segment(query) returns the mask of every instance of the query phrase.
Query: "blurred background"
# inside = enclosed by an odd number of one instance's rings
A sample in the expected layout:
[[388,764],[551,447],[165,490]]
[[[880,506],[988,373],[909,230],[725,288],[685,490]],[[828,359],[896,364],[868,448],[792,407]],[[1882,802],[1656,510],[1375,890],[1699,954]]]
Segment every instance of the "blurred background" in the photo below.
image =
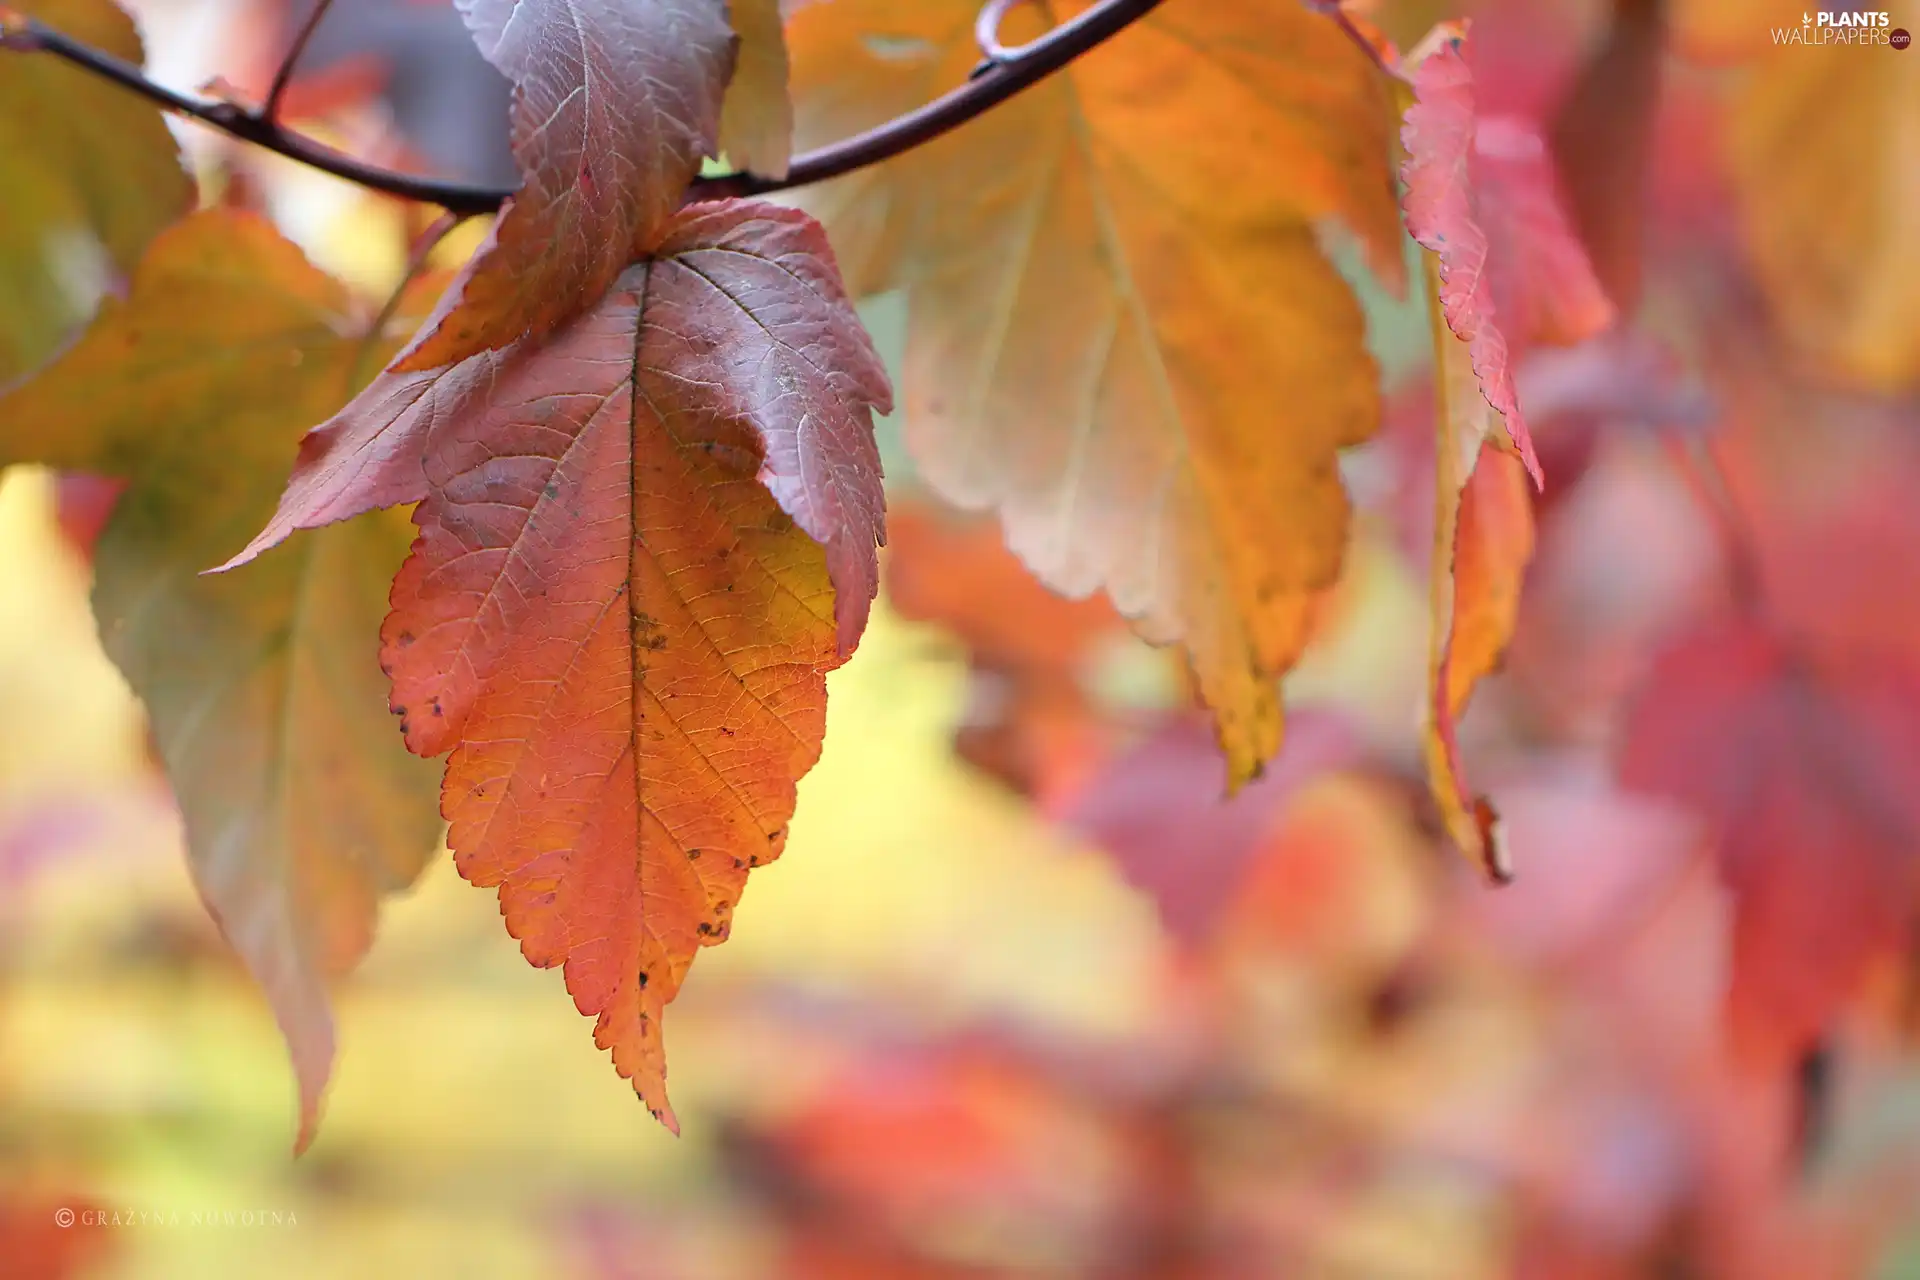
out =
[[[111,493],[27,469],[0,480],[0,1275],[11,1277],[568,1277],[645,1280],[1303,1276],[1345,1280],[1920,1277],[1920,958],[1910,870],[1891,879],[1899,937],[1850,969],[1845,998],[1814,1035],[1754,1045],[1725,1016],[1737,941],[1728,825],[1623,784],[1623,728],[1671,639],[1747,592],[1849,671],[1883,648],[1911,649],[1920,580],[1920,411],[1898,378],[1862,387],[1797,356],[1738,226],[1722,134],[1756,73],[1670,55],[1651,137],[1635,323],[1582,348],[1532,353],[1521,382],[1549,480],[1520,628],[1505,672],[1481,690],[1462,734],[1471,768],[1501,804],[1520,882],[1492,892],[1442,844],[1419,770],[1433,464],[1424,313],[1354,271],[1391,394],[1387,428],[1347,461],[1358,516],[1347,571],[1289,688],[1289,744],[1267,778],[1221,806],[1222,770],[1175,661],[1138,643],[1103,604],[1051,598],[999,546],[994,527],[941,509],[917,488],[894,422],[882,424],[892,504],[885,598],[855,659],[831,678],[829,732],[780,861],[756,873],[729,942],[701,957],[670,1020],[678,1141],[647,1117],[549,973],[525,965],[489,894],[465,886],[444,854],[386,911],[373,953],[336,995],[341,1048],[318,1142],[293,1161],[294,1083],[271,1014],[197,901],[139,708],[94,638],[86,549]],[[446,4],[337,0],[289,107],[314,134],[380,162],[504,184],[504,91]],[[393,287],[424,215],[197,130],[180,130],[205,181],[269,210],[316,261],[377,298]],[[1643,83],[1610,79],[1604,51],[1655,9],[1513,0],[1478,15],[1483,107],[1547,123],[1578,81],[1632,109]],[[302,12],[262,0],[140,0],[154,78],[258,94]],[[1829,785],[1783,774],[1755,784],[1800,805],[1758,829],[1814,868],[1796,891],[1817,900],[1855,858],[1911,868],[1913,846],[1831,816],[1856,774]],[[1753,38],[1765,7],[1700,2],[1671,14],[1676,45]],[[1896,147],[1888,117],[1872,163],[1829,179],[1917,189],[1920,152]],[[1449,11],[1423,0],[1383,0],[1368,11],[1404,48]],[[880,297],[863,314],[896,364],[904,309]],[[1881,267],[1920,292],[1915,258],[1893,254]],[[479,236],[469,225],[439,252],[456,262]],[[1894,96],[1920,118],[1919,76]]]

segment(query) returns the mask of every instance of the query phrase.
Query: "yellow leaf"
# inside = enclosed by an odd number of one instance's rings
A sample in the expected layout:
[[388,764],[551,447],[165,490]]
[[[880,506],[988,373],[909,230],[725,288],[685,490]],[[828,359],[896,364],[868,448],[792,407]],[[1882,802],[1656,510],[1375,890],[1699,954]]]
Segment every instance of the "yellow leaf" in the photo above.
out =
[[[1275,680],[1300,654],[1313,601],[1338,576],[1349,511],[1335,468],[1339,449],[1368,438],[1378,422],[1377,371],[1365,348],[1362,312],[1316,240],[1318,224],[1337,219],[1359,236],[1377,270],[1398,285],[1401,241],[1388,163],[1391,119],[1378,71],[1329,19],[1290,4],[1216,0],[1164,7],[1061,72],[944,138],[811,194],[856,293],[906,287],[911,311],[904,381],[907,439],[927,480],[961,506],[997,508],[1012,548],[1054,589],[1076,598],[1104,588],[1146,639],[1185,647],[1238,785],[1278,749],[1281,721]],[[977,60],[973,0],[840,0],[801,9],[790,28],[799,143],[843,137],[960,84]],[[1042,20],[1024,6],[1009,13],[1000,38],[1011,46],[1042,33]]]
[[788,85],[789,68],[779,0],[729,0],[729,17],[740,42],[735,69],[721,108],[720,145],[730,165],[771,179],[786,177],[791,155],[793,115]]
[[257,217],[225,210],[201,212],[156,237],[125,301],[110,300],[80,342],[0,402],[0,463],[34,462],[122,476],[131,482],[96,548],[94,606],[106,650],[143,700],[183,814],[194,877],[210,910],[269,996],[292,1052],[302,1098],[301,1146],[311,1138],[334,1047],[324,981],[356,962],[369,943],[379,896],[409,885],[435,847],[438,824],[434,768],[407,754],[387,715],[376,644],[390,580],[411,543],[407,522],[388,512],[305,535],[238,573],[212,578],[200,573],[232,552],[271,514],[300,433],[339,407],[371,366],[345,291]]
[[[127,91],[53,57],[0,51],[0,300],[0,385],[49,356],[69,330],[84,320],[115,275],[131,272],[150,238],[192,206],[193,188],[158,110]],[[130,18],[109,0],[19,0],[10,7],[137,66],[143,60],[142,44]]]
[[1914,153],[1920,144],[1920,54],[1879,45],[1782,47],[1757,64],[1732,107],[1728,125],[1731,168],[1746,244],[1775,316],[1789,340],[1825,370],[1871,390],[1894,393],[1920,386],[1920,174]]

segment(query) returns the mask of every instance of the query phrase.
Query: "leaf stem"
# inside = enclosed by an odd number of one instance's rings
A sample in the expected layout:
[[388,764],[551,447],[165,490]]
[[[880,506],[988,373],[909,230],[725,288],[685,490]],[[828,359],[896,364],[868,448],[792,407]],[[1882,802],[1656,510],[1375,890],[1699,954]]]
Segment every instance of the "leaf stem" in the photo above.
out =
[[[689,201],[764,194],[827,180],[904,153],[971,120],[1056,71],[1154,10],[1162,0],[1102,0],[1001,60],[990,60],[975,77],[943,96],[865,132],[796,157],[786,177],[776,180],[739,172],[695,180],[688,193]],[[373,166],[280,125],[274,114],[293,65],[328,5],[322,0],[294,42],[262,110],[252,111],[232,102],[179,92],[151,81],[140,68],[57,31],[28,16],[0,6],[0,49],[47,53],[142,96],[163,109],[193,119],[225,133],[372,190],[441,207],[462,217],[494,212],[513,194],[508,189],[444,181]],[[992,0],[989,7],[1008,7]]]
[[1390,42],[1381,37],[1362,30],[1345,8],[1341,0],[1303,0],[1307,8],[1330,18],[1382,73],[1391,79],[1404,81],[1408,79],[1402,60]]
[[275,74],[258,114],[269,121],[278,119],[281,103],[299,61],[330,7],[333,0],[315,0],[313,8],[295,35]]

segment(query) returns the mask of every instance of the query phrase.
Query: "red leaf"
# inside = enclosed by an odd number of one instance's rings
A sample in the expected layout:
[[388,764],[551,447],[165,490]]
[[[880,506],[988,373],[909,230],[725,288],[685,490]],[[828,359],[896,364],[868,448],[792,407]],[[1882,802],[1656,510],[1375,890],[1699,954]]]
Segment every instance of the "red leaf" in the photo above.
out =
[[[1476,130],[1472,76],[1464,55],[1465,31],[1439,28],[1434,46],[1416,65],[1413,74],[1415,102],[1406,109],[1401,137],[1408,156],[1402,169],[1406,226],[1415,240],[1438,256],[1439,302],[1449,330],[1468,347],[1478,387],[1538,484],[1540,471],[1514,389],[1507,339],[1499,327],[1489,265],[1489,241],[1479,219],[1472,167]],[[1465,448],[1464,457],[1470,460],[1478,448]]]
[[85,559],[90,561],[99,538],[127,487],[127,482],[121,477],[97,475],[83,472],[60,473],[55,482],[55,518],[64,539]]
[[1487,267],[1490,294],[1501,330],[1516,347],[1539,343],[1555,346],[1575,345],[1600,333],[1613,323],[1616,312],[1567,216],[1545,142],[1531,124],[1518,116],[1482,116],[1476,125],[1472,169],[1477,188],[1477,211],[1490,246]]
[[659,243],[703,156],[716,153],[722,97],[733,68],[735,41],[722,0],[458,0],[458,6],[483,55],[515,85],[510,141],[524,180],[468,272],[397,366],[405,370],[431,369],[549,331],[592,307],[629,262]]
[[1558,168],[1570,191],[1574,217],[1611,294],[1630,311],[1639,301],[1649,160],[1661,97],[1661,75],[1667,35],[1663,0],[1614,0],[1612,24],[1603,43],[1583,68],[1556,114],[1551,131]]
[[60,1280],[97,1273],[110,1247],[114,1235],[95,1222],[109,1213],[87,1196],[35,1194],[0,1186],[0,1258],[5,1259],[6,1273],[12,1280]]
[[[324,430],[321,453],[379,439],[390,460],[416,456],[419,541],[395,582],[382,655],[409,747],[423,756],[451,751],[441,801],[460,871],[478,886],[498,887],[508,927],[535,965],[563,965],[577,1007],[599,1019],[595,1038],[669,1127],[659,1020],[699,947],[724,940],[748,870],[780,854],[799,778],[817,759],[824,727],[825,673],[853,651],[877,588],[883,495],[870,411],[891,404],[884,369],[846,299],[819,225],[793,209],[736,202],[689,207],[673,221],[656,255],[630,267],[593,312],[552,336],[429,374],[386,372]],[[349,485],[315,519],[374,500]]]
[[1821,665],[1797,654],[1751,622],[1737,621],[1700,628],[1660,657],[1626,727],[1620,758],[1624,783],[1691,803],[1719,828],[1721,872],[1738,899],[1730,1012],[1736,1036],[1749,1048],[1792,1051],[1820,1034],[1880,953],[1899,944],[1902,924],[1911,912],[1920,822],[1920,672],[1903,661]]
[[1250,862],[1279,826],[1287,800],[1306,783],[1328,771],[1354,764],[1362,746],[1345,721],[1328,712],[1292,711],[1280,756],[1261,776],[1224,801],[1225,767],[1205,725],[1189,718],[1172,722],[1112,765],[1077,799],[1068,820],[1112,853],[1127,879],[1153,899],[1169,932],[1188,942],[1204,940],[1244,879]]

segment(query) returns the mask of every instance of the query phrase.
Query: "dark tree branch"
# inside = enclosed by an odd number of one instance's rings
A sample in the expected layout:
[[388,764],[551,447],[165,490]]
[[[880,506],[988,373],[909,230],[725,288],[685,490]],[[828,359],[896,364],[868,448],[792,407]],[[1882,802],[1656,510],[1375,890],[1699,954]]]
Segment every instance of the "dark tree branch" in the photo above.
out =
[[33,19],[0,8],[0,46],[19,51],[48,53],[138,94],[166,110],[201,121],[228,134],[365,187],[400,197],[439,205],[454,213],[469,215],[489,213],[497,209],[510,192],[436,181],[366,164],[282,126],[264,114],[248,110],[232,102],[181,93],[148,80],[140,68],[62,34]]
[[313,8],[297,32],[277,70],[258,114],[266,120],[278,120],[281,102],[300,60],[331,5],[332,0],[315,0]]
[[[890,158],[947,133],[1052,74],[1155,9],[1162,0],[1104,0],[1019,49],[999,49],[966,84],[929,103],[866,132],[795,157],[786,178],[776,180],[739,172],[695,180],[688,197],[695,200],[763,194],[823,181]],[[513,192],[503,189],[441,181],[370,165],[285,128],[273,118],[278,96],[270,90],[267,106],[257,112],[231,102],[177,92],[152,82],[139,68],[31,19],[0,7],[0,48],[51,54],[140,95],[166,110],[192,118],[235,137],[375,191],[437,205],[456,215],[494,213]],[[274,83],[278,91],[325,8],[322,2],[301,32]],[[1010,5],[990,0],[989,9],[1003,11]]]

